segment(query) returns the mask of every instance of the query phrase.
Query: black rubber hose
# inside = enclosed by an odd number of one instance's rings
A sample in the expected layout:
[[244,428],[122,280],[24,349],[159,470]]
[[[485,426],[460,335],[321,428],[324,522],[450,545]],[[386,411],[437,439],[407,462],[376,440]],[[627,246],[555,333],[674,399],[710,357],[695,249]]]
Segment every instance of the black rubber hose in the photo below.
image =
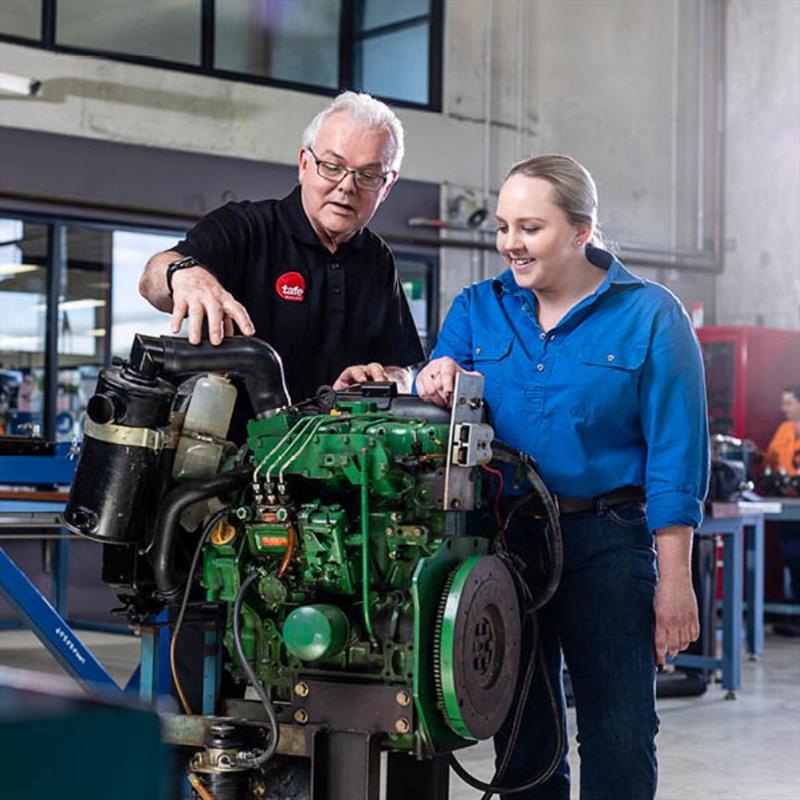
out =
[[272,346],[257,337],[235,336],[225,338],[218,346],[206,341],[194,346],[184,337],[156,337],[136,334],[130,355],[130,367],[142,374],[150,376],[156,374],[166,378],[176,378],[201,372],[223,372],[241,376],[243,380],[256,417],[261,417],[271,411],[290,405],[290,398],[286,386],[281,358]]
[[245,654],[241,639],[240,616],[244,595],[251,584],[260,577],[258,570],[254,570],[242,583],[234,604],[233,617],[233,637],[240,663],[250,683],[264,706],[272,732],[271,739],[266,749],[257,757],[247,761],[247,765],[253,768],[259,767],[274,755],[278,745],[280,734],[280,725],[273,705],[263,688]]
[[184,510],[195,502],[217,496],[224,495],[244,487],[251,480],[252,471],[250,467],[220,474],[208,479],[187,482],[172,490],[163,500],[156,520],[151,560],[154,578],[158,593],[163,599],[169,601],[177,598],[181,590],[174,572],[174,554],[180,518]]

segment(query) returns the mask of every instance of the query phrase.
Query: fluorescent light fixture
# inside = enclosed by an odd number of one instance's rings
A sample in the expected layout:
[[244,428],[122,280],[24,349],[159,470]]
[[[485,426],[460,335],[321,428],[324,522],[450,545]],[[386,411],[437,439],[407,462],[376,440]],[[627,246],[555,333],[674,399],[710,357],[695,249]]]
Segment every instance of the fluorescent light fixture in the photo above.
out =
[[[59,303],[59,310],[69,310],[104,307],[107,301],[97,298],[84,298],[75,300],[63,301]],[[41,304],[34,307],[35,311],[44,312],[46,309],[46,304]]]
[[39,80],[7,72],[0,72],[0,91],[2,92],[24,96],[35,96],[39,91],[42,84]]
[[107,332],[105,328],[97,328],[86,331],[86,335],[99,338],[105,337]]
[[0,350],[7,351],[19,350],[27,352],[35,352],[43,349],[44,343],[44,336],[28,336],[8,335],[0,334]]
[[0,277],[8,277],[19,274],[28,273],[40,269],[40,267],[28,264],[0,264]]

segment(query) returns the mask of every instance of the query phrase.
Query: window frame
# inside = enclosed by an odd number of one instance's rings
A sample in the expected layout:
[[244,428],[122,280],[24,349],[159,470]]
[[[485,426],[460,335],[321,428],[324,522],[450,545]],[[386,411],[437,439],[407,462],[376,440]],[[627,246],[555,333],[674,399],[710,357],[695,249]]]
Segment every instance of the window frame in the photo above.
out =
[[[59,361],[58,343],[59,329],[59,318],[56,312],[63,275],[68,265],[67,241],[66,237],[68,228],[80,228],[105,232],[126,231],[147,234],[175,234],[178,238],[184,234],[171,225],[146,224],[140,225],[121,222],[105,221],[101,222],[76,216],[17,211],[12,208],[1,208],[0,216],[30,224],[40,225],[45,228],[47,239],[47,267],[45,327],[43,403],[42,408],[42,436],[38,439],[56,441],[56,428]],[[114,310],[111,300],[113,274],[109,273],[108,302],[108,334],[105,342],[104,367],[111,363],[111,334]]]
[[[215,0],[201,0],[200,64],[196,65],[175,62],[164,59],[58,44],[56,38],[58,0],[42,0],[41,39],[35,39],[0,33],[0,41],[67,54],[94,56],[111,60],[200,75],[238,82],[261,85],[332,97],[352,87],[353,71],[353,45],[363,37],[355,31],[355,0],[341,0],[341,14],[339,36],[339,60],[338,87],[332,88],[214,68],[215,20]],[[442,112],[442,80],[444,13],[444,0],[430,0],[428,71],[428,103],[422,103],[379,96],[383,100],[395,107]]]

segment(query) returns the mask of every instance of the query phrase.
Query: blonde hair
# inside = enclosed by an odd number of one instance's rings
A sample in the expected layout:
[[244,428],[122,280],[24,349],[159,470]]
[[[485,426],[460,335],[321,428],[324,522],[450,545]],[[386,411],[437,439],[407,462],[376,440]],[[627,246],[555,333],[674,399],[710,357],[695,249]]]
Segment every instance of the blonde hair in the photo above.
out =
[[565,214],[571,225],[580,226],[588,225],[593,232],[588,243],[598,247],[604,247],[603,238],[597,223],[597,190],[593,177],[587,169],[571,156],[558,154],[547,154],[529,158],[513,165],[505,177],[504,182],[516,174],[531,178],[537,178],[547,181],[553,188],[553,201]]

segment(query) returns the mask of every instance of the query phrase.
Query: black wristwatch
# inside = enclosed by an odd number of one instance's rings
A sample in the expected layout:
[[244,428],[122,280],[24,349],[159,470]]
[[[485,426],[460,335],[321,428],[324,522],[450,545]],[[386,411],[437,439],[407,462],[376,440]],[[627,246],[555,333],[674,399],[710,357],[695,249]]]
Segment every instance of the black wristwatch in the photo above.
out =
[[190,256],[188,257],[184,257],[170,263],[166,273],[166,280],[168,291],[171,298],[173,295],[173,291],[172,282],[174,274],[177,271],[194,267],[202,267],[202,265],[194,258]]

